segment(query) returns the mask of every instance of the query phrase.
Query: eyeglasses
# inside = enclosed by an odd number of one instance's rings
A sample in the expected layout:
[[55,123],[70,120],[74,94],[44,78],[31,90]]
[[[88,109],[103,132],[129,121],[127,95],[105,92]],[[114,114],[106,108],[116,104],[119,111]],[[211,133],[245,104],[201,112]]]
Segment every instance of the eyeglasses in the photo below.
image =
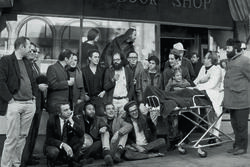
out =
[[139,58],[137,57],[128,57],[128,59],[137,60]]
[[32,49],[28,52],[35,54],[38,54],[41,53],[36,50]]
[[117,62],[121,61],[121,59],[113,59],[113,61]]

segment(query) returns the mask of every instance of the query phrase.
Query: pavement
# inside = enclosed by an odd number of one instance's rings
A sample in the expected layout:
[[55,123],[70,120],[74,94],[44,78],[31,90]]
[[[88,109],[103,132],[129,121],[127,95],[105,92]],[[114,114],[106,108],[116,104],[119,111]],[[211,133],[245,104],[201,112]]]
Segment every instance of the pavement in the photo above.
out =
[[[232,142],[228,142],[216,147],[207,147],[203,149],[207,152],[207,158],[201,158],[198,154],[196,149],[189,148],[185,150],[187,150],[187,154],[183,155],[180,154],[177,149],[171,151],[165,152],[166,154],[164,157],[154,158],[144,160],[130,161],[125,161],[119,164],[115,164],[114,166],[121,167],[250,167],[250,150],[247,154],[235,156],[226,152],[228,149],[232,147]],[[30,167],[46,167],[46,159],[42,153],[41,149],[44,142],[44,136],[39,136],[37,141],[35,150],[35,154],[41,157],[40,164],[35,166]],[[226,133],[233,137],[231,126],[229,121],[223,121],[221,129]],[[104,160],[95,160],[92,164],[84,165],[86,167],[94,167],[103,166]],[[201,135],[203,133],[198,133],[193,135],[193,139],[194,138]],[[250,141],[250,132],[248,138]],[[2,144],[4,143],[0,143],[1,147],[2,150]],[[1,142],[4,140],[0,139]],[[247,129],[250,130],[250,128]],[[61,166],[64,167],[66,166]]]

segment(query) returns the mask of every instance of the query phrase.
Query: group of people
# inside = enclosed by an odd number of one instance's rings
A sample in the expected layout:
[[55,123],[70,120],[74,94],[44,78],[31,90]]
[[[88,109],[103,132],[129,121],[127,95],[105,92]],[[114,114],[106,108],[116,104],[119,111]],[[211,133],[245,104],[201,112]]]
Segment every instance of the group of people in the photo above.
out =
[[[197,54],[192,55],[191,61],[184,56],[185,50],[181,42],[174,44],[168,56],[169,58],[164,67],[164,71],[160,73],[159,66],[160,62],[158,57],[153,55],[148,58],[148,66],[145,70],[138,58],[138,54],[133,48],[132,44],[136,36],[136,30],[132,27],[124,34],[114,39],[104,50],[102,54],[94,44],[99,37],[99,32],[95,29],[91,29],[88,34],[88,40],[85,44],[80,63],[79,56],[68,49],[63,50],[59,55],[56,63],[48,67],[46,76],[40,74],[39,68],[36,64],[36,45],[30,42],[29,38],[23,37],[17,38],[15,42],[15,50],[12,55],[0,58],[0,93],[1,115],[6,115],[7,121],[7,131],[1,161],[1,166],[26,166],[34,159],[33,152],[41,117],[41,112],[44,107],[50,115],[47,124],[44,152],[47,158],[47,165],[52,167],[62,162],[67,163],[71,167],[81,166],[87,163],[91,163],[94,159],[102,157],[107,167],[125,160],[135,160],[161,156],[164,156],[162,148],[167,145],[165,136],[157,134],[157,128],[149,113],[150,112],[143,98],[145,89],[150,85],[166,92],[186,89],[196,89],[206,92],[211,101],[216,117],[223,113],[223,107],[230,112],[232,125],[235,135],[234,147],[228,151],[236,155],[247,153],[247,127],[250,102],[250,73],[249,68],[250,60],[241,49],[239,42],[231,39],[227,41],[227,54],[228,58],[225,73],[220,66],[217,53],[209,51],[205,56],[203,65],[198,65],[199,59]],[[210,134],[219,137],[219,131],[213,130]],[[219,120],[215,127],[220,128],[221,120]],[[216,138],[207,142],[212,143],[217,143]],[[186,128],[180,130],[187,134]]]

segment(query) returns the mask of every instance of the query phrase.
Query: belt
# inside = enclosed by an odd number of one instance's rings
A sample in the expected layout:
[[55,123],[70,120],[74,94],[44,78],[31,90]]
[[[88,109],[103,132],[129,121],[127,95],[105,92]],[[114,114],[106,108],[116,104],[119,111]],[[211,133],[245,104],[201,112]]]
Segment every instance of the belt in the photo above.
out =
[[128,97],[126,96],[123,96],[119,97],[113,97],[113,99],[124,99]]

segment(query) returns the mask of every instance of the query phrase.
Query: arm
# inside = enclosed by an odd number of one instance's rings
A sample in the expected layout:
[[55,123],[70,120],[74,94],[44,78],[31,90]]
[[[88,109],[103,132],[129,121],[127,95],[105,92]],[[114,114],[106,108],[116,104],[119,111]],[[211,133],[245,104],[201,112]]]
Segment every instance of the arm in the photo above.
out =
[[167,84],[165,88],[165,91],[170,91],[172,86],[172,82],[173,84],[172,79],[170,79]]
[[132,129],[133,127],[131,124],[125,121],[121,118],[119,118],[120,120],[120,122],[122,126],[119,130],[119,134],[122,135],[128,134]]
[[46,134],[46,144],[50,146],[55,146],[59,148],[60,148],[60,146],[62,142],[61,140],[57,139],[56,140],[55,133],[55,126],[53,126],[55,122],[52,121],[52,119],[50,119],[47,121]]
[[250,58],[248,58],[243,62],[242,69],[241,70],[243,74],[248,80],[249,82],[250,80]]
[[47,72],[47,76],[49,85],[49,88],[55,90],[59,90],[68,89],[68,82],[67,80],[59,81],[58,82],[57,74],[53,66],[53,65],[49,67]]
[[143,99],[142,94],[143,93],[142,90],[142,81],[143,83],[142,78],[143,72],[139,74],[137,79],[136,82],[136,88],[135,89],[137,90],[135,90],[137,98],[139,104],[142,103]]
[[0,98],[5,101],[7,102],[11,100],[12,99],[12,95],[8,88],[7,84],[8,64],[5,57],[4,56],[1,60],[0,58]]
[[207,82],[200,84],[199,83],[196,87],[200,90],[202,90],[213,89],[218,83],[219,82],[221,81],[221,77],[222,77],[220,68],[216,67],[214,67],[213,71],[211,73],[210,77]]
[[112,69],[108,69],[105,71],[104,80],[104,89],[105,91],[109,91],[111,89],[115,87],[116,82],[113,77],[114,75],[113,76],[113,71],[110,70]]
[[200,81],[202,77],[203,73],[204,75],[205,66],[202,66],[196,79],[193,81],[196,86]]

